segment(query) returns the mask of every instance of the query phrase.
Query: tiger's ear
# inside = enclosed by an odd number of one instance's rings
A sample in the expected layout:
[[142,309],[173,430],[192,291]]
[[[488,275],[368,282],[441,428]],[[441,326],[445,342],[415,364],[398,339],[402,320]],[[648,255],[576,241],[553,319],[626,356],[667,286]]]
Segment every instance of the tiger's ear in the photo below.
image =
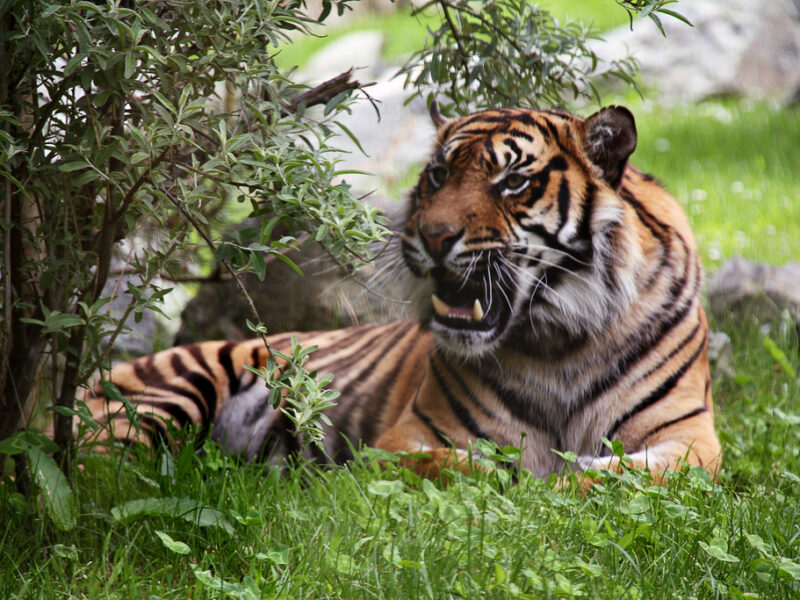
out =
[[445,117],[441,115],[436,99],[435,98],[431,101],[429,109],[429,113],[434,125],[438,129],[442,127],[448,121]]
[[633,115],[627,108],[620,106],[610,106],[602,109],[585,120],[584,141],[584,150],[591,161],[601,169],[604,178],[612,188],[617,189],[621,182],[625,166],[629,157],[636,147],[637,141],[637,133]]

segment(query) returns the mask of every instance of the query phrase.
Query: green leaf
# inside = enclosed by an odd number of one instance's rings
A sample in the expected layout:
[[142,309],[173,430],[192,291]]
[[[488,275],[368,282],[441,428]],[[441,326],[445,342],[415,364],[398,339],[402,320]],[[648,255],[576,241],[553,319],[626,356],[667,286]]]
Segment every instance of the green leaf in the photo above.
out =
[[192,551],[189,546],[183,542],[177,541],[170,537],[169,535],[162,531],[157,531],[154,532],[161,540],[164,546],[172,552],[183,555],[188,554]]
[[750,545],[764,555],[770,558],[772,555],[769,547],[760,536],[754,534],[750,534],[746,533],[745,537]]
[[333,121],[349,138],[357,147],[365,157],[369,156],[365,151],[357,137],[342,123],[339,121]]
[[121,403],[125,409],[127,418],[138,434],[140,431],[140,420],[136,408],[132,402],[123,395],[118,387],[112,382],[101,378],[99,385],[106,397],[111,400],[116,401]]
[[796,377],[796,372],[794,368],[784,352],[783,352],[771,338],[765,337],[763,341],[763,344],[771,356],[778,364],[783,371],[792,378]]
[[325,561],[329,567],[334,569],[343,575],[350,576],[355,574],[357,570],[357,562],[349,555],[341,553],[325,553]]
[[271,255],[280,260],[288,265],[299,275],[303,276],[303,273],[299,266],[295,264],[296,263],[283,254],[278,252],[272,252]]
[[151,516],[169,517],[178,518],[202,527],[219,527],[229,534],[233,534],[233,527],[221,511],[204,505],[193,499],[185,497],[166,497],[164,498],[149,498],[130,501],[112,508],[111,513],[115,521],[122,523],[127,523],[142,517]]
[[783,578],[789,580],[800,581],[800,565],[786,558],[781,558],[781,559],[778,565],[778,575]]
[[277,544],[272,547],[265,553],[259,553],[254,556],[260,560],[267,560],[277,565],[287,565],[289,562],[289,547],[282,544]]
[[39,325],[43,327],[43,334],[59,332],[64,329],[84,324],[85,322],[83,318],[77,315],[55,311],[46,312],[44,321],[24,317],[20,319],[23,322]]
[[122,76],[126,79],[130,79],[136,72],[136,67],[137,63],[136,56],[133,52],[128,52],[125,56],[125,70]]
[[377,480],[369,483],[368,488],[368,492],[372,494],[385,497],[394,495],[402,491],[403,487],[403,483],[398,480]]
[[64,163],[60,163],[58,166],[58,170],[65,172],[70,172],[78,170],[87,168],[89,165],[85,160],[83,161],[72,161]]
[[774,408],[768,411],[775,419],[781,423],[791,426],[795,426],[800,425],[800,415],[794,414],[789,414],[784,412],[778,408]]
[[739,563],[739,558],[727,552],[728,547],[726,541],[720,538],[714,538],[708,543],[701,541],[698,542],[701,548],[710,556],[723,562],[734,563]]
[[259,252],[255,251],[250,253],[251,261],[254,271],[259,280],[263,282],[265,279],[266,273],[266,269],[267,265],[263,255]]
[[35,481],[43,496],[48,512],[55,523],[61,530],[72,530],[76,525],[77,508],[72,490],[65,476],[56,463],[54,459],[35,446],[29,446],[26,450],[28,458]]

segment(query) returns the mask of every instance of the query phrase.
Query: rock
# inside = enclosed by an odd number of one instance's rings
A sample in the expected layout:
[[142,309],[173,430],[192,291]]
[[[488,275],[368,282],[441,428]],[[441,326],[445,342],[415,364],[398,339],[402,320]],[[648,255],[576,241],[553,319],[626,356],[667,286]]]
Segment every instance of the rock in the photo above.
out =
[[695,101],[715,95],[734,94],[757,98],[768,96],[787,103],[800,87],[800,2],[793,0],[695,0],[681,3],[675,9],[692,23],[693,27],[666,15],[659,16],[667,35],[662,35],[650,18],[636,21],[633,32],[626,26],[603,35],[605,39],[592,46],[604,63],[620,59],[630,54],[637,60],[644,85],[660,88],[666,101]]
[[709,279],[707,289],[710,312],[718,319],[728,319],[732,317],[739,320],[752,316],[762,322],[778,321],[786,311],[795,322],[800,333],[800,262],[788,263],[781,267],[750,261],[737,256],[724,263],[721,269]]
[[731,339],[726,333],[719,331],[710,331],[708,342],[708,356],[710,364],[716,374],[722,374],[732,378],[735,374],[735,370],[733,366],[733,345]]
[[431,153],[435,130],[429,116],[425,101],[417,97],[406,105],[410,90],[404,90],[402,79],[393,77],[397,70],[385,72],[368,91],[378,106],[377,112],[370,102],[361,101],[351,107],[351,114],[342,116],[341,120],[359,141],[363,152],[347,136],[341,135],[335,141],[335,145],[342,149],[340,169],[365,171],[366,175],[348,175],[347,180],[354,188],[364,190],[375,189],[384,194],[394,188],[411,172],[417,171],[428,159]]

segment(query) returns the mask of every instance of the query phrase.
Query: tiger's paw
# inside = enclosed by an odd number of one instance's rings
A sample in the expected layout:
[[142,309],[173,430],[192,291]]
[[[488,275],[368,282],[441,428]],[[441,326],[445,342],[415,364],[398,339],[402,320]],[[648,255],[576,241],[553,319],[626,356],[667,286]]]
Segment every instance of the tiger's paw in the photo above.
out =
[[434,448],[423,447],[416,453],[404,452],[397,453],[400,457],[399,464],[420,476],[432,480],[438,480],[446,484],[452,481],[452,472],[468,473],[473,470],[480,467],[474,464],[469,453],[463,449],[442,447]]

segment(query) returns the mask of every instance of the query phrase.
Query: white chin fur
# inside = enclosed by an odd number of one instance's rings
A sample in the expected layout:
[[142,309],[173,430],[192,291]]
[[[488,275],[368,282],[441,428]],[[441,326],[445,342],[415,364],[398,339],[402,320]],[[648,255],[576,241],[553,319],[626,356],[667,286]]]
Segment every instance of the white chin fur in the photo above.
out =
[[497,336],[494,328],[488,331],[458,330],[447,327],[433,320],[431,324],[431,330],[438,346],[447,350],[454,354],[467,358],[473,358],[482,356],[496,349],[499,344],[501,336]]

